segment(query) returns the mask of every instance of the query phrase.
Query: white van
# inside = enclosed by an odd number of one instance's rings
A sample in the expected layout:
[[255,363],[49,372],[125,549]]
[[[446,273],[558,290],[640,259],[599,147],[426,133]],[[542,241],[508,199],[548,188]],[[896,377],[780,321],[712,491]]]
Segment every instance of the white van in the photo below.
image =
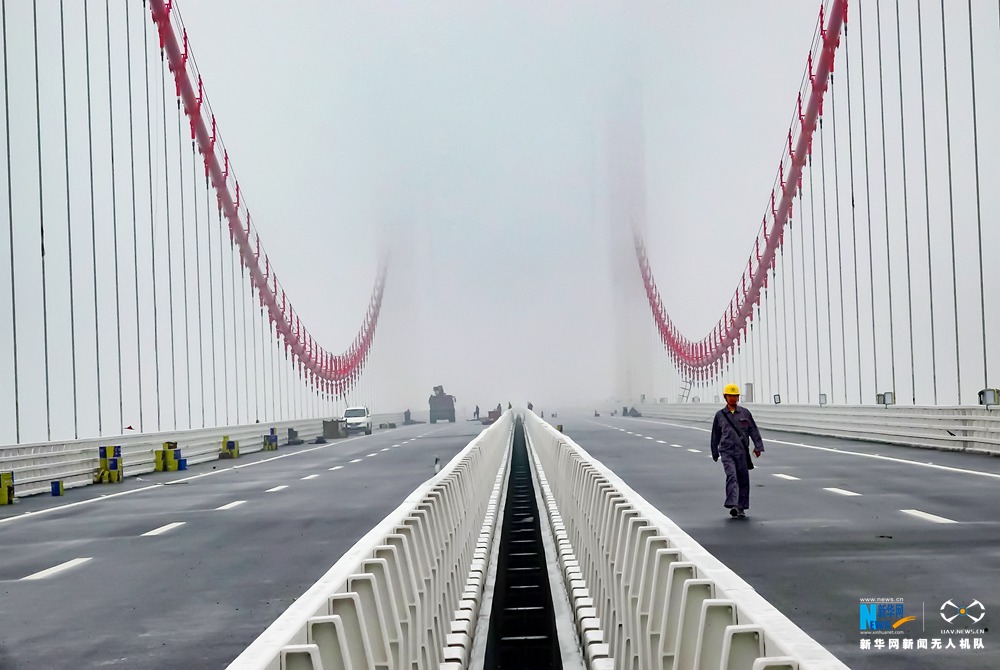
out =
[[367,435],[371,435],[373,427],[371,415],[367,407],[361,406],[357,407],[349,407],[344,411],[345,430],[348,434],[352,431],[363,431]]

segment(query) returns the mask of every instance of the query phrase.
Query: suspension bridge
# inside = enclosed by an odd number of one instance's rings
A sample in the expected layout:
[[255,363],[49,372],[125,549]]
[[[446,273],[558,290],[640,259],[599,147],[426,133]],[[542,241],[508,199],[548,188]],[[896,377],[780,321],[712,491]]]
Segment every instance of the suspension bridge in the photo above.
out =
[[[537,229],[509,243],[494,239],[474,263],[449,262],[427,222],[443,192],[420,193],[417,176],[452,158],[446,138],[465,122],[461,105],[418,169],[396,171],[340,211],[359,217],[323,237],[331,222],[277,220],[291,200],[326,199],[322,176],[261,179],[259,167],[241,184],[236,168],[251,149],[223,139],[276,85],[210,102],[240,58],[224,53],[198,67],[208,31],[172,0],[2,1],[6,181],[0,280],[0,442],[0,667],[438,668],[495,667],[679,668],[998,667],[1000,656],[989,623],[1000,600],[995,564],[1000,392],[995,362],[1000,317],[990,260],[999,246],[1000,129],[990,121],[1000,99],[1000,5],[989,0],[892,2],[828,0],[788,35],[764,34],[778,9],[755,9],[757,35],[796,78],[777,82],[790,123],[761,141],[778,156],[765,175],[741,175],[739,188],[719,183],[755,143],[704,146],[688,163],[717,173],[680,175],[688,210],[668,201],[649,56],[619,54],[685,22],[682,13],[566,7],[525,52],[559,53],[558,30],[617,24],[619,43],[583,47],[614,63],[577,89],[560,79],[537,97],[567,95],[567,104],[533,108],[542,133],[577,166],[545,179],[561,206],[539,200],[530,165],[511,167],[510,191],[475,184],[474,169],[441,167],[485,203],[525,199],[511,210],[585,222],[565,237]],[[495,294],[479,302],[443,299],[451,323],[486,318],[484,330],[566,328],[548,338],[532,334],[474,358],[467,344],[418,328],[428,287],[475,285],[490,252],[542,281],[517,301],[571,314],[543,322]],[[751,521],[734,526],[721,506],[722,477],[707,444],[726,383],[738,383],[768,446],[754,474]],[[442,369],[497,397],[473,401],[459,393],[459,421],[429,426],[423,401]],[[727,88],[726,78],[777,67],[735,36],[721,37],[748,50],[724,72],[691,67],[692,87]],[[284,126],[255,133],[293,157],[311,155],[294,101],[284,100]],[[473,124],[491,161],[484,184],[516,161],[487,124]],[[371,408],[375,433],[344,438],[336,420],[355,405]],[[576,264],[597,260],[577,286],[564,282],[552,249],[566,241]],[[535,408],[505,395],[560,374]],[[391,165],[413,160],[399,134],[379,150]],[[703,114],[717,120],[771,103],[749,99]],[[464,418],[504,397],[490,428]],[[334,287],[316,286],[329,264],[349,265]],[[511,383],[519,359],[531,360],[529,383]],[[425,44],[411,54],[418,67],[437,63]],[[398,112],[416,120],[425,88]],[[512,20],[517,36],[537,17],[527,11]],[[574,309],[592,289],[608,304]],[[750,211],[739,194],[760,182]],[[584,99],[602,111],[571,116]],[[459,266],[470,276],[438,276]]]

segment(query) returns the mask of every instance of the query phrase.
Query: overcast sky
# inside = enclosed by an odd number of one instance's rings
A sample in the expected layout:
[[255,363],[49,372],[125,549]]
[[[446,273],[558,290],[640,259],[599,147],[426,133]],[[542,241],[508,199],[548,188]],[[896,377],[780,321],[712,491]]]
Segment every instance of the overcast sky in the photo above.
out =
[[[705,330],[718,316],[752,239],[753,220],[765,197],[815,21],[817,7],[801,2],[774,3],[766,13],[741,5],[711,8],[658,3],[297,3],[276,13],[270,3],[212,3],[184,4],[185,22],[236,166],[280,275],[316,335],[334,350],[349,337],[369,288],[382,227],[408,242],[390,283],[384,346],[405,346],[414,369],[399,374],[422,389],[440,383],[463,400],[485,405],[512,398],[542,403],[588,401],[607,396],[614,383],[614,346],[610,304],[605,130],[608,116],[626,113],[616,95],[626,79],[645,89],[651,242],[658,247],[670,238],[695,249],[720,234],[734,238],[711,243],[721,281],[695,253],[660,257],[672,275],[692,275],[718,292],[715,299],[673,301],[672,311],[685,329]],[[401,300],[411,305],[407,320],[392,318]]]
[[[816,25],[818,4],[791,0],[766,4],[650,2],[294,2],[217,0],[180,3],[190,44],[246,203],[273,266],[309,331],[331,352],[346,350],[360,325],[382,251],[391,252],[390,273],[374,365],[377,410],[421,409],[432,386],[442,384],[467,408],[530,400],[543,409],[593,403],[621,392],[624,371],[638,390],[659,396],[674,393],[628,251],[628,218],[643,226],[654,272],[671,316],[687,336],[698,340],[716,323],[739,280],[769,197]],[[931,383],[939,383],[943,403],[954,402],[959,357],[966,403],[984,381],[967,19],[965,7],[947,5],[953,197],[948,194],[940,9],[923,2],[927,96],[920,100],[915,5],[902,4],[902,72],[896,50],[894,6],[867,2],[851,14],[853,135],[846,137],[846,50],[837,52],[837,138],[826,128],[829,233],[818,222],[791,232],[807,314],[793,325],[770,304],[770,369],[735,368],[729,377],[795,398],[792,385],[804,386],[803,401],[828,390],[854,403],[895,382],[898,395],[932,403]],[[145,363],[143,408],[149,420],[156,355],[166,385],[168,285],[179,288],[172,305],[181,320],[179,249],[230,276],[229,259],[216,263],[217,247],[196,252],[190,233],[213,227],[190,203],[213,202],[196,182],[186,193],[186,225],[180,226],[178,155],[191,182],[193,161],[167,79],[165,137],[155,33],[150,37],[150,158],[147,164],[142,32],[149,15],[119,0],[110,9],[116,178],[110,179],[107,38],[103,3],[91,3],[89,23],[76,3],[65,5],[70,189],[74,269],[69,266],[58,7],[39,7],[39,120],[36,116],[34,64],[30,5],[8,2],[12,188],[20,382],[23,409],[37,439],[43,389],[36,122],[41,124],[52,404],[57,433],[67,432],[71,388],[68,285],[74,286],[80,415],[91,433],[96,412],[93,277],[98,277],[103,407],[117,419],[113,213],[119,221],[124,426],[137,421],[137,357]],[[995,2],[975,0],[974,13],[984,249],[1000,245],[996,220],[1000,132],[988,119],[1000,100],[1000,55]],[[878,267],[858,274],[860,322],[838,309],[854,310],[853,247],[832,270],[817,286],[808,247],[848,243],[851,194],[844,154],[854,149],[858,256],[866,265],[869,218]],[[135,334],[129,163],[137,168],[140,337]],[[186,365],[197,368],[198,324],[192,322],[190,358],[177,337],[177,412],[186,414]],[[930,209],[924,206],[918,109],[926,102]],[[898,86],[903,81],[909,190],[904,211]],[[132,55],[134,161],[126,140],[130,106],[125,84],[128,48]],[[834,224],[833,146],[839,148],[840,230]],[[10,271],[0,272],[0,310],[9,313]],[[88,135],[94,142],[94,205],[89,202]],[[14,414],[9,384],[0,395],[4,426]],[[930,296],[935,303],[936,367],[931,368]],[[158,287],[154,301],[149,237],[156,238]],[[151,347],[153,303],[159,305],[160,347]],[[1000,328],[1000,310],[988,300],[986,329]],[[902,243],[907,217],[913,246],[910,269]],[[163,391],[164,426],[175,410],[172,392]],[[882,178],[880,121],[886,123],[886,178]],[[230,331],[228,356],[249,360]],[[865,27],[866,85],[860,79],[862,21]],[[955,285],[952,281],[950,220],[955,216]],[[864,184],[861,173],[866,130],[871,153]],[[95,267],[90,250],[91,210],[99,254]],[[910,382],[908,340],[913,339],[917,373]],[[10,328],[0,331],[0,352],[12,350]],[[90,32],[92,68],[86,72],[85,26]],[[927,224],[935,279],[929,290]],[[193,413],[204,403],[194,378]],[[801,367],[788,357],[800,338]],[[12,377],[11,357],[3,357],[0,373]],[[962,332],[954,338],[955,294]],[[857,102],[867,94],[867,126]],[[903,306],[913,297],[913,329]],[[94,108],[88,124],[87,76]],[[885,71],[878,77],[880,38]],[[237,377],[224,388],[247,388]]]

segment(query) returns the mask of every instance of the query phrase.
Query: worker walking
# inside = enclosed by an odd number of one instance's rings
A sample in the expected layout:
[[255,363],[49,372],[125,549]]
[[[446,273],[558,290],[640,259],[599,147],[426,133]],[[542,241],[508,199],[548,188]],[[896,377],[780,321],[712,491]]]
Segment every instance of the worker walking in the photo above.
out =
[[754,466],[750,457],[749,444],[752,439],[754,446],[754,455],[760,457],[764,450],[762,440],[757,426],[750,411],[738,405],[741,390],[734,384],[728,384],[722,389],[727,405],[717,412],[714,418],[711,437],[711,449],[713,460],[717,462],[721,457],[726,477],[726,494],[724,506],[730,510],[730,516],[737,518],[745,518],[745,512],[749,507],[749,472]]
[[477,421],[480,417],[480,409],[478,405],[476,405],[474,413],[474,417]]

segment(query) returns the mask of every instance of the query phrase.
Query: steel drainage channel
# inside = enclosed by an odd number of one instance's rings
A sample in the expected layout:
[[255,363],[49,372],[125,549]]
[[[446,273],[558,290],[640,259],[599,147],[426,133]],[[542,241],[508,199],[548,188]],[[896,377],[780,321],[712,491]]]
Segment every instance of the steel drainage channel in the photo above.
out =
[[496,569],[496,577],[484,666],[486,670],[506,669],[533,670],[557,669],[562,667],[559,644],[537,504],[523,426],[519,420],[515,427],[511,452],[511,466]]

